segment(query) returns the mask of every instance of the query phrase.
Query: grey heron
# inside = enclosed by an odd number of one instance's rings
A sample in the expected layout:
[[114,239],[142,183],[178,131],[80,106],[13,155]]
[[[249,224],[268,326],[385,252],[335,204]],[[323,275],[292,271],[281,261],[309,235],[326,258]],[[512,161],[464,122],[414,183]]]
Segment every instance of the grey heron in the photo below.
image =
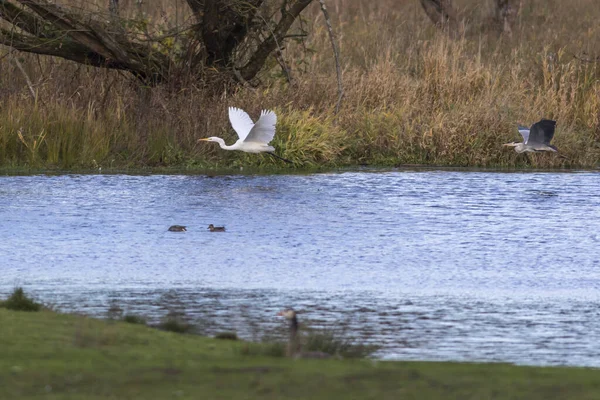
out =
[[272,110],[262,110],[259,118],[255,124],[248,114],[239,108],[229,107],[229,117],[231,125],[238,135],[238,140],[232,145],[226,145],[223,139],[218,137],[211,137],[199,139],[198,141],[216,142],[223,150],[237,150],[250,153],[267,153],[290,164],[292,162],[273,153],[275,148],[268,143],[273,140],[276,129],[277,116]]
[[556,124],[554,120],[543,119],[535,123],[529,128],[522,126],[518,127],[519,132],[523,138],[523,143],[512,142],[503,145],[505,146],[514,147],[517,153],[530,152],[542,152],[546,151],[553,152],[557,152],[557,148],[550,143],[554,135]]

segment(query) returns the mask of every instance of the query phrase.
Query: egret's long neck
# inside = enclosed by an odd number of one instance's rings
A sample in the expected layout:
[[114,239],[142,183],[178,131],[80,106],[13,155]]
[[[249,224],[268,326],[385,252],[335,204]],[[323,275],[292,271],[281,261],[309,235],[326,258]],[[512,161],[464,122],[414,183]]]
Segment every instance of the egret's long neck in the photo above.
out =
[[216,137],[214,140],[218,143],[221,148],[227,150],[231,150],[232,148],[232,146],[230,146],[226,145],[224,140],[220,138]]

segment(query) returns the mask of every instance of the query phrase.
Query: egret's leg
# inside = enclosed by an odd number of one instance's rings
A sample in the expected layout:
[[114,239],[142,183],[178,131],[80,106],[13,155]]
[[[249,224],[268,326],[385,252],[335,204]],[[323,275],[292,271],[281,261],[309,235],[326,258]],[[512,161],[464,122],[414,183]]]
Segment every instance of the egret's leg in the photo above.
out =
[[267,152],[267,154],[271,154],[270,155],[283,161],[289,163],[293,163],[293,162],[289,160],[279,156],[274,153],[270,152]]

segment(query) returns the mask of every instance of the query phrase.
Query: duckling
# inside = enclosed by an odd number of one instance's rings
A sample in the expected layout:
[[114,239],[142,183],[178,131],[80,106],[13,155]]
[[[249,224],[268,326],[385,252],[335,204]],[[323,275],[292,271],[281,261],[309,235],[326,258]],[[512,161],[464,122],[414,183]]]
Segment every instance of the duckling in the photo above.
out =
[[209,230],[212,232],[224,232],[226,231],[225,227],[216,227],[212,224],[211,223],[208,227],[208,231]]
[[295,358],[308,358],[319,359],[332,358],[331,354],[317,351],[313,351],[307,352],[301,351],[301,344],[298,335],[298,331],[299,325],[296,311],[290,308],[281,311],[276,315],[281,316],[290,321],[289,330],[289,338],[287,350],[287,356]]
[[177,225],[173,225],[168,228],[168,231],[175,232],[183,232],[187,231],[186,226]]

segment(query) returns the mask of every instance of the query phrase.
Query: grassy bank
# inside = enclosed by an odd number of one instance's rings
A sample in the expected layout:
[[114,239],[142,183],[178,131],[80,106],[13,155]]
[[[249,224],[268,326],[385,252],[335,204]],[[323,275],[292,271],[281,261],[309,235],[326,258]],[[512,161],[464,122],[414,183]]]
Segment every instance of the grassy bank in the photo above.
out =
[[36,313],[11,311],[0,308],[0,398],[93,399],[97,398],[158,399],[176,398],[185,399],[246,399],[250,398],[273,399],[298,398],[325,399],[342,398],[381,399],[413,398],[426,399],[562,399],[595,399],[600,396],[599,371],[593,369],[520,367],[503,364],[475,364],[408,362],[376,362],[369,360],[293,360],[285,358],[249,355],[243,342],[172,333],[124,322],[104,321],[44,311]]
[[[254,119],[262,108],[272,108],[279,114],[278,133],[274,142],[279,154],[294,161],[296,167],[332,167],[364,164],[389,165],[418,164],[452,166],[562,168],[575,167],[596,168],[600,161],[600,63],[582,61],[600,55],[600,11],[593,0],[573,0],[567,8],[559,1],[532,0],[523,5],[512,36],[499,36],[488,21],[492,11],[485,2],[470,0],[456,1],[465,29],[461,39],[451,40],[436,30],[415,1],[330,0],[329,5],[340,42],[344,74],[345,96],[339,116],[333,114],[336,96],[335,68],[323,21],[316,2],[306,15],[310,37],[302,44],[289,44],[284,54],[294,77],[294,85],[287,84],[276,62],[261,74],[262,85],[255,89],[244,88],[215,97],[202,87],[191,86],[174,90],[168,87],[142,88],[120,73],[78,66],[61,60],[25,54],[17,55],[36,92],[32,96],[24,76],[5,49],[1,49],[0,78],[0,166],[69,169],[172,167],[187,169],[278,166],[285,169],[290,167],[269,157],[222,151],[213,143],[195,143],[199,137],[222,136],[231,144],[235,137],[227,118],[227,106],[234,105],[246,109]],[[544,117],[558,120],[555,144],[567,158],[549,154],[518,155],[501,144],[519,139],[516,123],[530,124]],[[151,19],[176,18],[170,2],[159,1],[140,6]]]

